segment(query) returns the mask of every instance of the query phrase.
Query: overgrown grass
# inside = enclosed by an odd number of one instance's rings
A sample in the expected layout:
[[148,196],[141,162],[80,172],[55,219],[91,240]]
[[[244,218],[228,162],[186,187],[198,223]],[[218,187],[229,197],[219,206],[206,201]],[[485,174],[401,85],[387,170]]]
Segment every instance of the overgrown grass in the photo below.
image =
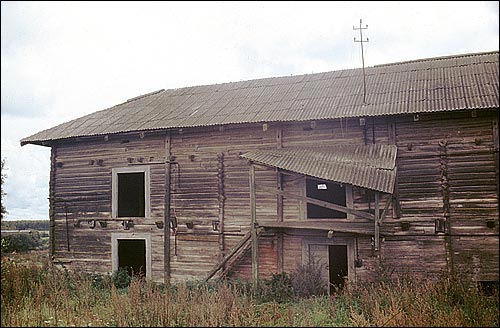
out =
[[274,300],[269,294],[282,283],[289,287],[291,282],[283,276],[277,276],[274,282],[262,281],[263,289],[254,293],[248,284],[240,281],[203,283],[193,281],[168,287],[133,278],[127,288],[116,288],[112,278],[73,273],[58,269],[51,265],[45,256],[31,262],[25,258],[2,259],[1,270],[1,326],[233,326],[442,326],[499,326],[498,291],[492,296],[486,296],[473,289],[468,289],[460,281],[450,278],[444,278],[437,281],[422,281],[408,278],[390,282],[382,279],[377,282],[346,286],[341,293],[331,296],[292,297],[289,290]]

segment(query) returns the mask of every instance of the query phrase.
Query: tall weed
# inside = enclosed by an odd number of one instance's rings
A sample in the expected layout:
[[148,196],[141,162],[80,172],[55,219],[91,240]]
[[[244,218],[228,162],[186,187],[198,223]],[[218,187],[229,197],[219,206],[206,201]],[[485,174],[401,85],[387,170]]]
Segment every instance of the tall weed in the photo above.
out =
[[[411,276],[400,278],[383,276],[377,281],[346,285],[343,290],[333,295],[319,295],[306,297],[290,296],[290,287],[295,288],[293,279],[302,274],[304,285],[319,280],[304,273],[311,269],[306,268],[298,273],[275,275],[273,279],[259,283],[269,293],[266,299],[261,297],[264,292],[256,293],[246,281],[215,281],[207,283],[195,281],[168,286],[154,283],[145,279],[132,278],[128,286],[118,289],[111,276],[98,277],[94,275],[70,272],[55,267],[47,260],[36,262],[2,259],[1,276],[2,291],[1,302],[1,326],[119,326],[123,327],[140,326],[374,326],[498,326],[498,291],[490,296],[485,296],[475,289],[470,288],[456,277],[443,276],[432,280],[422,280]],[[312,284],[300,291],[315,291]],[[271,291],[276,292],[274,300]],[[284,286],[284,290],[278,292]]]

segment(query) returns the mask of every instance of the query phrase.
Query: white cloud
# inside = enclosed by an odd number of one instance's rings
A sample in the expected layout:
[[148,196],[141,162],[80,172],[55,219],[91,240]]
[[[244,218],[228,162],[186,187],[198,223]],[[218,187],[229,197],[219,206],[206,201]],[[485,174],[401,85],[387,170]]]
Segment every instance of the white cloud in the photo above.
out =
[[[2,151],[2,159],[5,159],[6,163],[4,190],[7,194],[4,200],[6,209],[8,210],[7,219],[41,219],[48,218],[49,175],[50,171],[50,148],[31,145],[20,147],[19,140],[31,131],[36,131],[37,127],[31,118],[7,116],[2,115],[1,129]],[[46,124],[50,125],[50,121]]]

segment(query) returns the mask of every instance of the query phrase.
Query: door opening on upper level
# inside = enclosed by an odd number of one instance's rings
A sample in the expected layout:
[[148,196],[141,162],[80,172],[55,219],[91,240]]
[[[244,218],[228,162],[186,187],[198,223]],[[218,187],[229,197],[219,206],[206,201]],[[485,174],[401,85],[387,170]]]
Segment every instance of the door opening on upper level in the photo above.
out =
[[[312,198],[328,202],[334,204],[346,207],[346,186],[342,184],[333,181],[329,182],[322,181],[307,177],[306,180],[306,196]],[[342,212],[331,209],[329,209],[313,204],[308,203],[307,206],[307,218],[310,219],[335,218],[347,218],[347,214]]]

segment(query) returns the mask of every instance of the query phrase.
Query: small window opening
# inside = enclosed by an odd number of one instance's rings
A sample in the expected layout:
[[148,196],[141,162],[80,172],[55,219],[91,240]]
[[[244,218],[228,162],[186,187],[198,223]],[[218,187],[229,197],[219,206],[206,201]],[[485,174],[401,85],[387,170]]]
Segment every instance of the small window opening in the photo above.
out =
[[145,180],[143,172],[138,172],[134,173],[118,173],[118,217],[145,217]]
[[[334,182],[324,182],[309,178],[306,178],[306,193],[307,197],[316,199],[346,207],[346,190],[344,185]],[[347,214],[342,212],[326,208],[312,204],[307,204],[307,218],[311,219],[324,218],[346,218]]]

